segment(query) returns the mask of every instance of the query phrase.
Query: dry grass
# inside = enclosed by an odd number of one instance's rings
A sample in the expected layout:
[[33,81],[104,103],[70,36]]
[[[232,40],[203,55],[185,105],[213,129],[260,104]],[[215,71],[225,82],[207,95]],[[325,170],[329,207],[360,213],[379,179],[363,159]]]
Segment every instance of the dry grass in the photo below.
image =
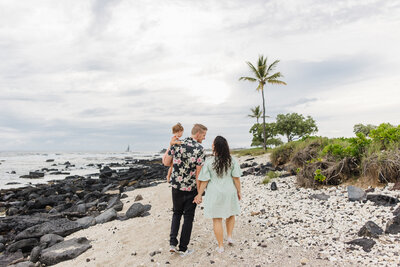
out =
[[376,182],[383,183],[395,182],[400,181],[400,153],[399,149],[394,151],[383,151],[379,153],[375,153],[371,155],[363,160],[362,169],[362,175],[370,177],[376,181]]

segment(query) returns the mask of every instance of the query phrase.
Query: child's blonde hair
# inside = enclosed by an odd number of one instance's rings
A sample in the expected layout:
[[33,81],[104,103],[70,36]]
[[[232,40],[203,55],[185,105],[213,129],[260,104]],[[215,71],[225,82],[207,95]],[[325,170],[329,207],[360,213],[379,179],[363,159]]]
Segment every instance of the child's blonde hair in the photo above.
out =
[[185,131],[184,130],[183,126],[179,123],[178,123],[172,127],[172,133],[174,134],[181,131]]

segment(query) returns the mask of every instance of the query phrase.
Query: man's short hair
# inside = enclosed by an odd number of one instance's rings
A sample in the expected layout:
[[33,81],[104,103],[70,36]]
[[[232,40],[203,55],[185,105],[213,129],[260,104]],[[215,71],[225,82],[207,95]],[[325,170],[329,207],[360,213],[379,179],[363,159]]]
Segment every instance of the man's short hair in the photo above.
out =
[[178,123],[172,127],[172,133],[174,134],[181,131],[184,131],[184,129],[182,125],[180,124],[182,123]]
[[207,127],[201,124],[194,124],[194,125],[192,129],[191,134],[194,135],[200,132],[204,132],[208,130]]

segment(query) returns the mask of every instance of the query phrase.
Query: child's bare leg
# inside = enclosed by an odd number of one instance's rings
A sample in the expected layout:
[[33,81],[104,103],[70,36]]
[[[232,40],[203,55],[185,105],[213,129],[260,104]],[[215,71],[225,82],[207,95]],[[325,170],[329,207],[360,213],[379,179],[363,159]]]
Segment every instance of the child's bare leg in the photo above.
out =
[[168,184],[170,181],[170,179],[172,172],[173,167],[171,165],[168,171],[167,178],[166,176],[167,179]]

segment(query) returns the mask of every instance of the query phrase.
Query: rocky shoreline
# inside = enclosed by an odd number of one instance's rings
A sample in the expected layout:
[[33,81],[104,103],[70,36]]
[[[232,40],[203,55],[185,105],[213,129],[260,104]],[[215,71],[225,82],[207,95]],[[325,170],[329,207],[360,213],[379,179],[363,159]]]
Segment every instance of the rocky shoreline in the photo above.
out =
[[[147,216],[151,206],[134,202],[124,215],[116,213],[124,208],[121,199],[127,196],[124,192],[156,185],[165,177],[167,169],[161,164],[160,160],[132,160],[121,163],[113,163],[106,165],[98,164],[99,172],[93,175],[98,177],[70,176],[63,180],[56,180],[43,184],[13,189],[6,189],[0,190],[0,211],[7,216],[0,218],[0,266],[14,265],[19,266],[47,266],[76,257],[91,247],[90,241],[83,237],[64,241],[64,237],[91,226],[108,222],[116,219],[121,221],[140,216]],[[44,173],[29,173],[30,178],[44,177]]]
[[[168,236],[171,216],[170,189],[164,181],[166,168],[156,161],[138,161],[99,167],[98,179],[75,177],[51,182],[47,185],[0,191],[0,208],[9,215],[0,219],[0,266],[11,264],[18,266],[35,266],[52,265],[68,259],[60,266],[88,266],[99,264],[125,266],[277,266],[400,266],[400,229],[399,184],[388,184],[383,187],[364,189],[346,185],[310,189],[297,186],[295,177],[291,171],[271,165],[267,156],[254,157],[243,157],[239,159],[243,171],[241,213],[238,217],[235,237],[237,244],[221,255],[215,254],[215,239],[212,233],[211,220],[204,219],[200,206],[196,215],[191,245],[196,251],[194,256],[183,259],[168,252]],[[279,171],[279,176],[266,184],[261,183],[268,171]],[[142,198],[134,189],[144,194],[143,205]],[[99,225],[106,222],[106,228]]]

